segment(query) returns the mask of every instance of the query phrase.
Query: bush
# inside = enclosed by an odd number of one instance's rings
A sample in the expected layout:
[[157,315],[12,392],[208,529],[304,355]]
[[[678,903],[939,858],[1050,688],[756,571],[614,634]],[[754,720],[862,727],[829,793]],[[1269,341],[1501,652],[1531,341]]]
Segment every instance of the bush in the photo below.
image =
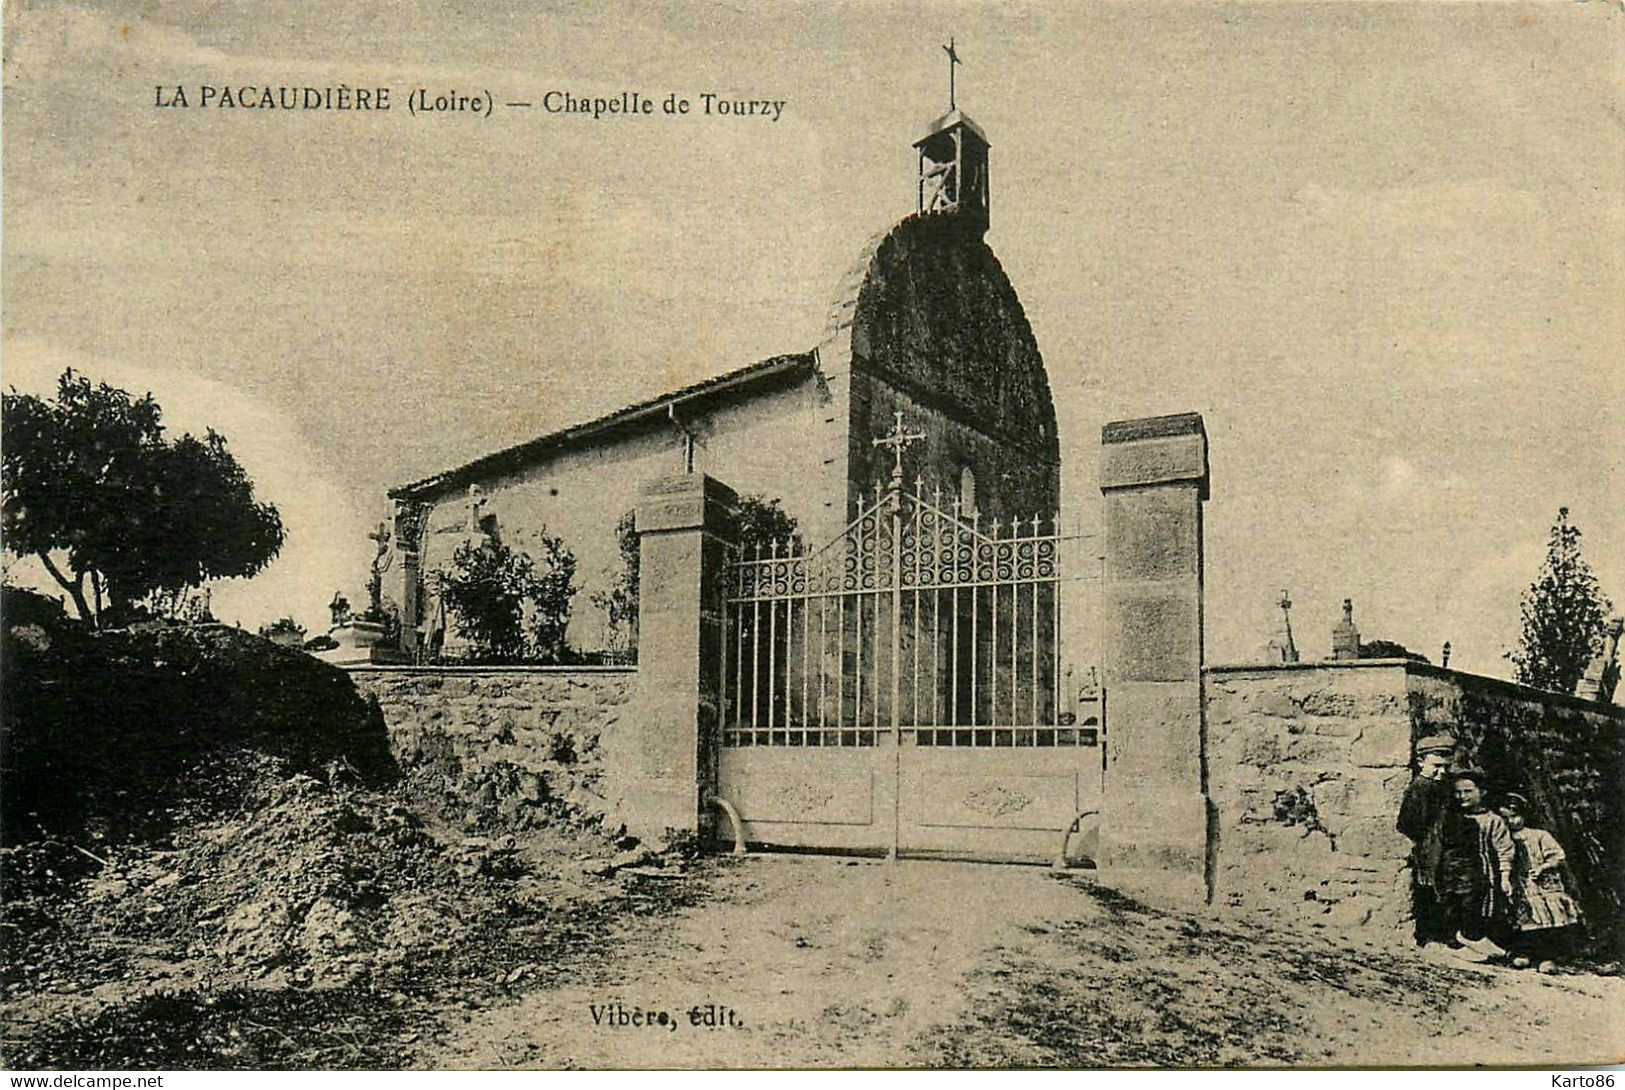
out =
[[1381,659],[1402,658],[1426,663],[1431,661],[1425,655],[1410,650],[1402,644],[1395,641],[1380,639],[1360,642],[1358,653],[1360,659]]
[[289,615],[259,627],[258,636],[293,647],[303,647],[308,635],[306,628]]
[[610,576],[610,585],[607,590],[595,592],[591,599],[593,604],[604,611],[608,622],[608,658],[635,663],[637,654],[640,582],[640,547],[635,525],[635,511],[626,511],[617,522],[615,530],[620,561],[619,566]]
[[5,708],[0,723],[0,835],[9,846],[46,834],[116,841],[164,836],[183,811],[222,813],[241,807],[243,782],[253,776],[258,754],[292,771],[328,778],[334,768],[352,770],[368,783],[383,783],[397,775],[382,717],[375,704],[364,699],[344,673],[299,652],[223,626],[94,632],[87,624],[64,617],[56,604],[7,587],[0,601],[0,655],[7,665],[0,683]]
[[542,557],[540,565],[530,555],[492,539],[459,545],[450,564],[432,573],[431,578],[448,611],[453,616],[459,633],[473,646],[469,659],[490,662],[532,661],[558,664],[568,656],[565,634],[575,593],[575,557],[559,538],[541,534]]

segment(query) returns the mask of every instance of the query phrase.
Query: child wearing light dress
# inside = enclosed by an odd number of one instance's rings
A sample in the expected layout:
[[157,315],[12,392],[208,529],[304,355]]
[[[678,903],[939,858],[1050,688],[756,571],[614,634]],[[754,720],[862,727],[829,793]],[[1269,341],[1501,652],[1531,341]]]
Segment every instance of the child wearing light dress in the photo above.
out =
[[1512,832],[1516,850],[1513,873],[1513,965],[1523,969],[1534,963],[1542,973],[1554,973],[1558,960],[1569,955],[1581,917],[1579,908],[1564,884],[1564,849],[1549,831],[1527,825],[1532,808],[1525,796],[1509,793],[1499,810]]

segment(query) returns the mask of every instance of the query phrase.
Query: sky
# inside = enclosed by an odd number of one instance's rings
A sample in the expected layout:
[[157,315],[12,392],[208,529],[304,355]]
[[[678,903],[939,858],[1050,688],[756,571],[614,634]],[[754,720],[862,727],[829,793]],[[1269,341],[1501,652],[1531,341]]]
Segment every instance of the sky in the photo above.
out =
[[[387,488],[670,388],[818,342],[837,282],[871,236],[914,209],[914,141],[947,104],[945,40],[959,48],[958,102],[991,137],[992,245],[1025,305],[1053,384],[1062,444],[1063,507],[1098,522],[1098,429],[1110,419],[1198,410],[1211,437],[1212,497],[1206,508],[1207,660],[1257,659],[1286,587],[1304,657],[1326,657],[1342,598],[1352,597],[1363,637],[1391,639],[1467,670],[1506,676],[1521,590],[1535,577],[1558,506],[1567,505],[1605,590],[1625,608],[1625,428],[1625,10],[1599,1],[1538,4],[503,4],[348,5],[319,14],[261,3],[7,4],[5,27],[3,381],[46,392],[64,366],[157,397],[174,430],[219,429],[291,532],[283,553],[261,577],[217,586],[215,612],[251,627],[288,612],[316,630],[335,588],[359,601]],[[202,85],[391,87],[390,113],[202,108]],[[547,92],[689,98],[690,115],[598,118],[546,113]],[[537,105],[411,116],[405,101],[417,87]],[[786,102],[778,121],[702,115],[701,93]],[[188,88],[189,109],[155,106],[175,85]]]

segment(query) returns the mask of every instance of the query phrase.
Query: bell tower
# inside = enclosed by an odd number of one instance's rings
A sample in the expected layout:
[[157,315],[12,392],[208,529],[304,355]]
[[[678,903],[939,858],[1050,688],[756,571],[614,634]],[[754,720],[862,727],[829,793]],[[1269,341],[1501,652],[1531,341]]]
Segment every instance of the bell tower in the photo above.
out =
[[943,48],[950,61],[950,111],[930,124],[926,135],[914,144],[919,153],[918,208],[919,213],[952,213],[979,236],[986,232],[989,222],[990,201],[989,182],[989,143],[983,130],[967,115],[958,109],[955,99],[954,68],[961,63],[951,41]]

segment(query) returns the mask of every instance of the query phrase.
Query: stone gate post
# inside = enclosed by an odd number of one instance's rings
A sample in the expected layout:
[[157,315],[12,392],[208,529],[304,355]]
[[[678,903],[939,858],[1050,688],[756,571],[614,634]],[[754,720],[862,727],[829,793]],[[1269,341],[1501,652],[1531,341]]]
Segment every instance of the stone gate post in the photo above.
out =
[[727,526],[737,505],[737,495],[724,484],[701,473],[652,479],[644,484],[634,513],[640,548],[638,672],[635,692],[605,746],[605,773],[612,813],[635,835],[651,840],[670,830],[708,835],[715,817],[704,801],[716,786],[721,656],[721,619]]
[[1103,880],[1113,885],[1191,902],[1207,900],[1209,888],[1209,824],[1201,672],[1203,660],[1203,552],[1202,505],[1209,495],[1207,441],[1201,415],[1182,414],[1108,423],[1102,434],[1101,487],[1105,502],[1106,559],[1103,594],[1108,757],[1101,825]]

